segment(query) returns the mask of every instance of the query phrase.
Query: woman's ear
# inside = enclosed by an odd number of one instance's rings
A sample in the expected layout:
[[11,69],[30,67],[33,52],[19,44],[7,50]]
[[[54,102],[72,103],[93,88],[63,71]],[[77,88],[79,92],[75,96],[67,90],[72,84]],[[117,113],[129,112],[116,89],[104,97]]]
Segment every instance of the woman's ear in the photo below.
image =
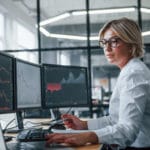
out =
[[134,45],[131,46],[130,44],[130,50],[131,56],[134,56],[136,52],[135,53],[136,49],[136,46]]

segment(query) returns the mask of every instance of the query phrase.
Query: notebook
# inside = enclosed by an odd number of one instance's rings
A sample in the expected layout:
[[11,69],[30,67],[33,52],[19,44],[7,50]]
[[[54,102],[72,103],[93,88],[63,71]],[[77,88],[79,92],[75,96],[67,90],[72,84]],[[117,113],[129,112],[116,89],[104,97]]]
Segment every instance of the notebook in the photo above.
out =
[[82,133],[87,132],[94,131],[96,130],[81,130],[67,129],[66,130],[60,129],[52,129],[50,130],[54,133]]

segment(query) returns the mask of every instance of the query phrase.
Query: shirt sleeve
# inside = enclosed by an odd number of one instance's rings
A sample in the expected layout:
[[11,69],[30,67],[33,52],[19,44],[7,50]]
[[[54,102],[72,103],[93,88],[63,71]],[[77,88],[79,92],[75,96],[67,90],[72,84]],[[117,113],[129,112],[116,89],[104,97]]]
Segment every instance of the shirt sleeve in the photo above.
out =
[[102,118],[88,120],[88,129],[93,130],[95,130],[103,128],[110,125],[113,125],[114,123],[111,118],[111,116],[103,116],[105,117],[100,117]]
[[[120,102],[118,108],[119,106],[119,117],[117,122],[115,124],[112,120],[111,117],[104,117],[101,119],[96,120],[92,122],[93,121],[88,121],[88,126],[91,130],[93,128],[98,130],[93,131],[97,134],[100,143],[112,144],[116,144],[122,146],[127,146],[133,143],[137,136],[141,125],[144,112],[147,98],[146,99],[146,95],[148,88],[147,89],[147,84],[143,79],[143,77],[139,74],[135,74],[133,73],[126,77],[122,79],[121,78],[120,87],[120,92],[119,96]],[[117,108],[112,108],[115,109]]]

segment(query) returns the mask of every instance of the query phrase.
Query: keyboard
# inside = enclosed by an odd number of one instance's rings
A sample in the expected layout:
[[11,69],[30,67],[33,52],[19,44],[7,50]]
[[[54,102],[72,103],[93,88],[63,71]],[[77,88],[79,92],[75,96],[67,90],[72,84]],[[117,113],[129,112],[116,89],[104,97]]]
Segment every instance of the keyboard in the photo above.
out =
[[39,141],[45,141],[46,140],[45,137],[46,134],[50,133],[50,131],[45,129],[31,129],[29,130],[24,130],[18,133],[17,138],[18,141],[22,142],[26,142]]
[[4,139],[6,142],[11,141],[13,137],[11,136],[6,136],[5,134]]

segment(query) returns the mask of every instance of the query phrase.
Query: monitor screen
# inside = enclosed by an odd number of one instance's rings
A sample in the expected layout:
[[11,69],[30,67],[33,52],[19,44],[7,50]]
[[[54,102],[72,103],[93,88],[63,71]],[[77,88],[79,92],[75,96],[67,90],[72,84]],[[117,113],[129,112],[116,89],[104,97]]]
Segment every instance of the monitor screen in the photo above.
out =
[[0,113],[5,113],[6,111],[6,113],[10,111],[13,111],[14,109],[14,70],[13,72],[14,66],[14,58],[9,55],[8,55],[1,53],[0,54]]
[[77,107],[88,106],[88,89],[87,72],[87,68],[85,67],[83,67],[67,66],[57,65],[43,64],[43,70],[42,68],[43,77],[42,75],[43,83],[43,97],[44,95],[43,102],[43,107],[47,108],[62,107]]
[[36,64],[31,63],[21,60],[16,59],[16,77],[17,95],[17,109],[21,109],[36,108],[40,108],[41,106],[41,66]]

